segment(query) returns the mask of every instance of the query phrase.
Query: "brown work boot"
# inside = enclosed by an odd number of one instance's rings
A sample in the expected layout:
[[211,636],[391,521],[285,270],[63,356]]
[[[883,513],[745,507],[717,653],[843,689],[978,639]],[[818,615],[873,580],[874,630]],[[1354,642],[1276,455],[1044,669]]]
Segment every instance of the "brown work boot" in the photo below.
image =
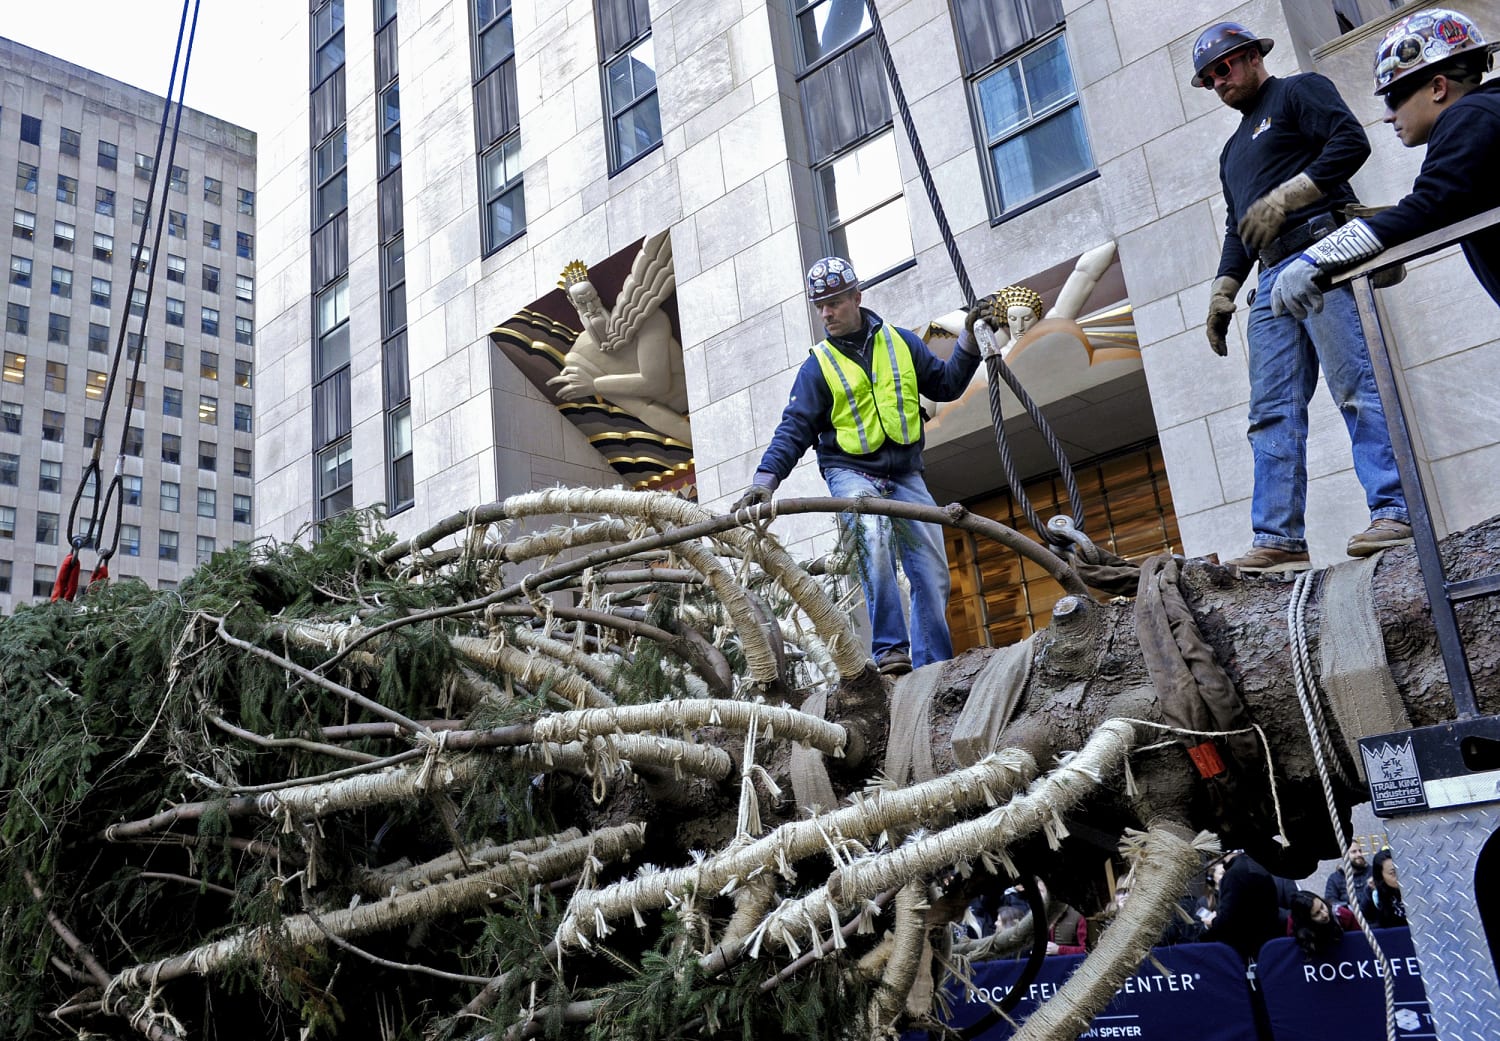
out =
[[1400,545],[1410,544],[1413,540],[1412,528],[1410,524],[1391,519],[1374,519],[1367,529],[1352,536],[1348,542],[1346,552],[1350,557],[1367,557],[1387,548]]
[[1246,554],[1225,562],[1225,566],[1232,568],[1242,575],[1292,572],[1310,570],[1312,566],[1307,551],[1289,551],[1269,546],[1254,546]]
[[877,668],[881,674],[891,676],[899,676],[912,672],[912,663],[909,653],[903,649],[895,648],[882,653],[877,662]]

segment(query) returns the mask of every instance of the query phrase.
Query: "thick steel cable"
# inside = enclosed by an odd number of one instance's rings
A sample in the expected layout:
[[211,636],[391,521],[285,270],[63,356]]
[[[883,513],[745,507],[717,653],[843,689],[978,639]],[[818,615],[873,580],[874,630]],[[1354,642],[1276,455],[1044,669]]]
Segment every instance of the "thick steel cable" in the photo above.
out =
[[[156,216],[157,222],[146,273],[146,294],[139,325],[140,344],[132,366],[115,472],[107,486],[103,483],[100,465],[105,429],[121,359],[125,353],[133,297],[140,268],[140,258],[150,226],[149,215],[136,238],[122,310],[122,321],[104,390],[99,421],[99,430],[69,511],[68,536],[70,544],[83,538],[74,534],[77,511],[90,475],[96,479],[96,495],[89,519],[89,532],[98,547],[102,541],[99,530],[113,500],[115,507],[115,535],[108,549],[99,553],[101,563],[109,561],[118,548],[123,502],[123,460],[130,428],[129,421],[133,408],[134,388],[138,385],[140,369],[148,348],[146,335],[162,233],[169,207],[169,190],[163,190]],[[174,104],[172,98],[175,89],[177,100],[166,164],[169,169],[174,161],[179,138],[183,102],[201,0],[192,0],[192,22],[188,24],[189,0],[184,0],[173,62],[153,156],[153,170],[148,186],[148,201],[155,199],[168,123]]]
[[[1306,646],[1305,607],[1319,572],[1303,571],[1296,578],[1287,609],[1287,624],[1293,649],[1292,662],[1299,702],[1312,747],[1316,767],[1325,798],[1330,822],[1340,848],[1340,866],[1351,896],[1357,890],[1348,852],[1349,839],[1340,820],[1325,753],[1334,751],[1320,709],[1316,703]],[[1350,900],[1350,909],[1370,947],[1383,978],[1387,1041],[1397,1041],[1394,1000],[1394,984],[1391,966],[1363,913],[1360,901]]]
[[[996,351],[986,355],[989,403],[1002,469],[1011,494],[1043,541],[1048,544],[1066,544],[1056,533],[1048,530],[1029,500],[1014,462],[1003,427],[1004,419],[998,381],[1003,380],[1021,404],[1046,443],[1059,469],[1073,514],[1074,527],[1082,532],[1084,515],[1081,496],[1068,458],[1046,418],[1012,371]],[[894,64],[875,0],[864,0],[871,18],[876,44],[941,237],[963,294],[965,309],[970,310],[977,304],[977,298],[943,207],[904,94],[899,75]]]

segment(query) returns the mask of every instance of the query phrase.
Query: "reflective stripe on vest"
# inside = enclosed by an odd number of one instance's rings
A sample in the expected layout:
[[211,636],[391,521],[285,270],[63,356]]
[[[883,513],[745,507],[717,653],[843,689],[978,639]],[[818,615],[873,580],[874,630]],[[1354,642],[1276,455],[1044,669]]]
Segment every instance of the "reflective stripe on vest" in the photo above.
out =
[[887,439],[902,445],[914,444],[921,436],[920,406],[915,369],[909,347],[901,336],[882,324],[874,336],[872,363],[873,380],[856,361],[846,356],[826,340],[811,349],[829,386],[833,401],[830,417],[840,449],[851,455],[868,455],[879,449]]

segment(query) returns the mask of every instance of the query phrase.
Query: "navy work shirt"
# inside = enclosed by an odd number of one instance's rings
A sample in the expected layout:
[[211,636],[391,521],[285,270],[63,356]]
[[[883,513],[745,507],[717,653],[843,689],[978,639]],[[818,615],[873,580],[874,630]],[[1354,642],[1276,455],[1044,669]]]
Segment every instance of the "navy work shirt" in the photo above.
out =
[[[1500,81],[1491,81],[1468,93],[1438,115],[1431,132],[1423,165],[1410,193],[1395,206],[1365,219],[1378,239],[1387,248],[1500,205]],[[1475,234],[1462,242],[1463,250],[1480,284],[1500,304],[1500,224]]]
[[1324,194],[1318,201],[1287,216],[1284,231],[1318,215],[1358,201],[1348,182],[1372,152],[1366,134],[1329,79],[1315,72],[1268,79],[1220,155],[1220,175],[1228,208],[1225,239],[1218,272],[1244,283],[1254,261],[1241,241],[1236,228],[1250,206],[1272,189],[1304,172]]

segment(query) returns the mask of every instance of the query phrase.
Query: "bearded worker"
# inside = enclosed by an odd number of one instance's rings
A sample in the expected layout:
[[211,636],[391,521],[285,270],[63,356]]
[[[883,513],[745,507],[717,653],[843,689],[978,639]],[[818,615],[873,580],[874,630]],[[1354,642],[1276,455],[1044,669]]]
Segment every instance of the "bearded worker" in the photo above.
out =
[[1253,453],[1252,548],[1226,564],[1245,574],[1305,570],[1311,567],[1305,533],[1308,413],[1320,366],[1351,438],[1354,469],[1366,495],[1371,524],[1348,540],[1348,555],[1362,557],[1411,540],[1409,518],[1385,419],[1352,293],[1347,287],[1329,293],[1323,311],[1301,318],[1272,312],[1271,291],[1279,272],[1304,250],[1337,230],[1343,222],[1342,208],[1357,201],[1348,182],[1372,151],[1364,132],[1329,79],[1314,73],[1271,77],[1262,60],[1275,44],[1235,22],[1221,22],[1206,29],[1195,42],[1193,85],[1209,89],[1243,117],[1220,156],[1220,175],[1228,212],[1221,259],[1210,297],[1206,336],[1214,352],[1224,357],[1235,296],[1256,264],[1259,284],[1252,293],[1248,328],[1250,396],[1248,437]]
[[[890,325],[863,306],[854,267],[845,258],[827,257],[814,264],[807,274],[807,293],[825,327],[826,339],[813,346],[797,375],[780,422],[760,462],[749,490],[732,507],[736,511],[768,501],[808,448],[815,447],[821,472],[833,497],[868,497],[934,506],[922,476],[924,432],[919,395],[945,402],[961,395],[981,360],[973,339],[973,322],[994,303],[987,300],[971,311],[954,353],[946,362],[935,357],[914,332]],[[881,673],[894,676],[953,655],[946,615],[950,578],[941,526],[847,512],[839,517],[845,538],[852,542],[872,631],[872,653]],[[910,637],[897,572],[898,558],[910,585]]]

